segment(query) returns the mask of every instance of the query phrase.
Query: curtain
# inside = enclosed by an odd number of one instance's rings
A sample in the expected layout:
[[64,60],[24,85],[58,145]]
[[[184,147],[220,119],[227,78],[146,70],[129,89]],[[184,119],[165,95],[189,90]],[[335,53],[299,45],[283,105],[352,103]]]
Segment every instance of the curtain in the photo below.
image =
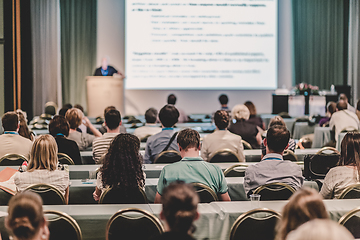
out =
[[32,43],[33,71],[33,107],[34,115],[39,115],[44,112],[44,106],[46,102],[51,101],[55,102],[60,106],[62,105],[61,84],[61,76],[60,61],[61,57],[60,52],[60,21],[59,0],[49,0],[45,1],[41,0],[32,0],[30,4],[31,10],[31,21],[32,35],[31,39]]
[[97,0],[60,0],[61,38],[61,68],[62,78],[63,100],[64,103],[80,104],[86,109],[86,76],[92,75],[95,69],[96,61],[96,46],[97,8]]
[[294,48],[295,72],[295,81],[297,84],[303,82],[312,84],[317,86],[321,89],[330,89],[331,84],[338,85],[342,85],[347,82],[346,78],[347,72],[347,48],[348,34],[347,30],[348,22],[348,0],[293,0]]
[[358,98],[359,100],[360,94],[359,84],[360,78],[360,29],[359,31],[360,23],[360,4],[359,0],[350,0],[349,9],[349,40],[348,63],[348,85],[352,85],[352,95],[354,100],[355,108]]

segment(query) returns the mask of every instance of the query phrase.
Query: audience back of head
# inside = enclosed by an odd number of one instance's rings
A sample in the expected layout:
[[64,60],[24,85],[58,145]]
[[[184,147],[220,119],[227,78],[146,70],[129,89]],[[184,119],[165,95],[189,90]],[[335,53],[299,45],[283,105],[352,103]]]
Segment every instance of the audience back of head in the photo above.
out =
[[335,102],[331,101],[329,103],[328,101],[327,107],[327,111],[332,115],[336,110],[336,106],[337,104]]
[[250,116],[250,112],[248,108],[244,105],[243,104],[239,104],[235,106],[234,106],[231,112],[232,118],[236,120],[248,120]]
[[5,113],[2,118],[2,125],[4,129],[4,131],[16,131],[18,127],[19,118],[17,113],[12,111]]
[[146,123],[155,123],[157,119],[158,111],[154,108],[149,108],[145,113],[145,117]]
[[336,106],[339,111],[344,110],[348,109],[347,108],[347,103],[343,100],[339,100]]
[[270,120],[268,127],[269,128],[273,126],[278,125],[286,127],[286,126],[285,122],[281,116],[276,116]]
[[279,125],[273,125],[275,126],[270,127],[267,132],[266,139],[267,146],[270,151],[277,153],[282,153],[287,146],[290,138],[290,134],[286,127]]
[[169,104],[167,105],[166,105],[160,110],[159,114],[159,118],[161,122],[164,127],[173,127],[178,121],[179,116],[179,112],[176,108],[175,106]]
[[250,115],[252,116],[257,114],[256,108],[254,104],[250,101],[246,101],[244,104],[249,110],[250,111]]
[[50,171],[56,170],[57,169],[58,161],[57,152],[58,154],[58,149],[57,144],[55,140],[51,135],[47,134],[45,135],[40,135],[34,142],[31,150],[30,159],[27,171],[32,171],[36,169],[46,169]]
[[340,167],[341,166],[355,166],[360,176],[360,133],[356,132],[348,132],[344,137],[341,143],[341,154],[339,162]]
[[180,131],[177,138],[177,141],[181,149],[180,150],[188,151],[186,150],[190,148],[200,149],[200,137],[199,133],[195,130],[189,129],[191,128],[187,128]]
[[33,140],[33,136],[32,136],[27,124],[27,121],[21,110],[17,110],[16,112],[17,112],[19,119],[19,128],[18,132],[20,136],[24,137],[32,141]]
[[119,127],[121,120],[121,115],[119,111],[117,110],[111,109],[105,113],[105,122],[107,127],[111,130],[113,130]]
[[221,105],[227,105],[229,100],[227,95],[225,94],[223,94],[219,96],[219,101]]
[[227,111],[223,110],[217,110],[214,115],[214,119],[216,127],[220,130],[225,130],[229,125],[229,115]]
[[170,94],[168,97],[167,102],[169,104],[175,105],[176,103],[177,98],[176,97],[174,94]]
[[81,125],[82,121],[82,120],[84,116],[82,111],[76,108],[70,108],[66,113],[65,117],[66,119],[69,123],[71,129],[76,129]]
[[58,135],[59,134],[63,134],[61,135],[68,136],[69,134],[70,126],[68,122],[65,118],[64,116],[59,115],[55,115],[49,124],[49,133],[54,137]]

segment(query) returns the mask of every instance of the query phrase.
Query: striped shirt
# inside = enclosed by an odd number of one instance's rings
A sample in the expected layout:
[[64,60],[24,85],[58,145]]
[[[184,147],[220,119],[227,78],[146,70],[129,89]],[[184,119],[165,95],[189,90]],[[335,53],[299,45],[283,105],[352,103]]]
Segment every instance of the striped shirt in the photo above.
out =
[[100,159],[103,155],[107,153],[109,147],[111,142],[119,133],[104,133],[104,135],[100,137],[95,138],[93,142],[93,158],[96,164],[101,164]]

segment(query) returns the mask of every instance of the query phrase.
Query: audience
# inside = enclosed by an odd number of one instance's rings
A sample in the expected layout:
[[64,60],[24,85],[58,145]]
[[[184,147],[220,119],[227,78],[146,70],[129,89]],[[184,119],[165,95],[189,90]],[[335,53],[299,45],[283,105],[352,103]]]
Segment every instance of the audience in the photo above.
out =
[[[101,137],[102,135],[91,123],[87,117],[84,117],[83,113],[78,109],[76,108],[72,108],[67,111],[65,117],[68,122],[69,122],[70,128],[69,132],[68,139],[75,141],[78,145],[80,151],[82,151],[89,147],[91,147],[94,139],[96,137]],[[82,122],[92,131],[94,135],[82,132],[78,132],[76,129],[80,126]]]
[[249,109],[244,105],[239,104],[234,107],[231,114],[233,119],[228,129],[229,131],[242,137],[242,139],[249,143],[252,147],[253,149],[257,149],[260,148],[261,140],[262,140],[261,135],[255,124],[246,121],[249,119],[250,115]]
[[165,228],[166,232],[161,235],[158,239],[161,240],[193,240],[192,234],[195,229],[193,225],[193,221],[199,219],[199,214],[197,210],[197,205],[199,202],[199,198],[197,194],[194,190],[192,186],[184,183],[178,182],[180,183],[172,183],[167,187],[163,191],[163,196],[161,197],[162,207],[162,211],[160,214],[160,218],[165,221]]
[[5,226],[9,232],[12,238],[9,239],[20,240],[48,240],[50,235],[45,216],[44,215],[42,205],[42,200],[39,195],[31,192],[26,192],[15,195],[11,198],[8,205],[8,215],[5,220]]
[[176,143],[176,138],[177,132],[174,132],[173,126],[177,123],[179,117],[179,113],[175,106],[171,105],[166,105],[159,111],[159,117],[162,127],[162,131],[148,138],[145,150],[144,163],[148,164],[153,163],[157,156],[162,152],[168,150],[172,150],[179,151],[178,145]]
[[209,162],[213,154],[217,151],[223,149],[229,149],[237,154],[241,162],[245,162],[244,151],[241,136],[232,133],[227,130],[227,128],[229,125],[229,115],[227,111],[223,110],[219,110],[215,113],[214,118],[216,128],[215,132],[206,136],[203,140],[202,143],[201,156],[204,160]]
[[18,154],[22,155],[28,159],[30,158],[30,153],[33,142],[25,137],[19,135],[19,127],[20,129],[18,113],[14,112],[8,112],[3,115],[2,120],[2,125],[4,130],[4,134],[0,135],[0,158],[7,154]]
[[346,110],[347,109],[350,111],[355,113],[356,111],[356,110],[353,106],[349,104],[347,95],[343,93],[342,92],[339,96],[339,101],[345,101],[345,102],[347,106]]
[[19,132],[18,130],[19,135],[32,141],[34,140],[34,136],[31,133],[27,124],[27,120],[25,116],[23,111],[19,109],[15,112],[18,114],[19,120]]
[[[77,131],[84,132],[84,133],[88,132],[87,129],[87,128],[83,122],[79,125],[81,126],[78,126]],[[84,109],[82,105],[78,104],[76,104],[75,103],[74,108],[75,108],[79,109],[85,116],[84,112]]]
[[331,101],[329,102],[328,103],[326,109],[327,109],[326,116],[327,117],[322,118],[319,122],[319,126],[324,127],[328,127],[329,125],[330,119],[333,113],[336,112],[336,103],[332,101]]
[[258,114],[257,113],[255,105],[250,101],[247,101],[243,104],[249,109],[250,115],[250,116],[248,120],[247,121],[254,124],[263,130],[265,130],[265,125],[261,117],[256,115]]
[[49,133],[54,137],[58,147],[58,151],[59,153],[63,153],[67,155],[72,159],[76,166],[77,165],[81,165],[82,163],[79,148],[76,142],[72,140],[66,138],[69,134],[70,127],[68,122],[67,121],[64,116],[59,115],[55,115],[49,124]]
[[66,202],[68,202],[69,192],[69,172],[58,166],[58,159],[57,155],[58,151],[57,145],[55,139],[50,135],[41,135],[36,139],[34,143],[31,151],[31,155],[30,160],[26,172],[16,172],[14,176],[14,181],[18,192],[22,192],[28,187],[34,184],[50,184],[56,188],[64,195]]
[[344,137],[341,143],[341,154],[339,162],[337,167],[331,168],[325,177],[320,193],[325,199],[335,198],[339,198],[344,189],[352,184],[359,183],[360,159],[360,133],[348,132]]
[[[104,119],[106,114],[106,113],[111,110],[118,110],[113,106],[109,106],[104,109]],[[99,128],[99,132],[100,130],[101,134],[103,134],[107,132],[107,127],[106,129],[105,123]],[[127,132],[125,127],[121,124],[123,123],[121,121],[120,124],[119,133],[125,133]]]
[[198,132],[188,128],[180,131],[177,140],[179,147],[182,160],[172,164],[166,165],[162,170],[159,177],[155,199],[155,203],[160,203],[164,188],[172,182],[179,181],[183,181],[187,183],[191,183],[195,182],[204,184],[208,186],[219,196],[220,200],[226,201],[230,201],[227,184],[223,172],[219,166],[206,162],[199,156],[200,146],[200,137]]
[[278,225],[278,229],[277,234],[275,240],[285,240],[289,232],[290,232],[306,222],[307,222],[313,219],[328,219],[328,214],[327,212],[321,196],[313,189],[308,188],[304,188],[299,190],[291,196],[288,203],[284,207],[282,213],[282,218]]
[[141,141],[146,138],[148,138],[148,137],[158,133],[161,132],[161,128],[157,125],[156,124],[157,117],[158,115],[158,111],[154,108],[149,108],[145,113],[145,118],[146,122],[145,126],[140,127],[135,129],[134,133],[132,133],[140,139],[140,141]]
[[279,182],[287,184],[291,186],[295,189],[301,188],[304,180],[302,173],[301,167],[295,163],[283,159],[282,155],[289,142],[290,134],[286,127],[278,125],[268,128],[266,139],[263,141],[266,148],[266,155],[262,158],[260,162],[250,166],[245,170],[244,186],[247,196],[251,195],[254,190],[258,187],[270,183]]
[[229,100],[227,95],[225,94],[223,94],[219,96],[219,101],[221,106],[220,110],[224,110],[228,112],[230,114],[231,111],[230,110],[228,106],[228,102]]
[[[178,124],[179,123],[183,123],[188,121],[188,118],[184,111],[181,109],[177,108],[179,112]],[[168,97],[167,101],[168,105],[172,105],[175,106],[177,98],[176,97],[174,94],[170,94]]]
[[67,111],[68,110],[72,108],[73,106],[72,105],[68,103],[69,104],[65,104],[59,111],[59,115],[64,116],[64,118]]
[[140,144],[139,140],[136,136],[126,133],[124,134],[120,134],[115,137],[111,143],[108,151],[105,156],[103,164],[97,176],[96,188],[93,194],[94,199],[98,201],[103,191],[108,187],[113,187],[120,188],[125,194],[129,194],[134,191],[136,191],[139,187],[144,188],[145,184],[145,174],[142,168],[142,158],[139,152]]

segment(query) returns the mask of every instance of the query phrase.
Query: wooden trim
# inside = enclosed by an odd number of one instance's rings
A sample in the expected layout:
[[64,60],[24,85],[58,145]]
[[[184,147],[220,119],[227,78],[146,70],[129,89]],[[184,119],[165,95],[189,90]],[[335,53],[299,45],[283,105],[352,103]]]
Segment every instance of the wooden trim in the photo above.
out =
[[17,73],[17,105],[16,109],[21,109],[21,30],[20,11],[20,0],[16,0],[16,45],[17,63],[16,67]]
[[12,42],[13,54],[12,58],[13,66],[12,68],[13,72],[13,105],[14,111],[16,108],[16,73],[15,68],[16,64],[15,57],[15,52],[16,47],[15,42],[15,0],[12,0]]

